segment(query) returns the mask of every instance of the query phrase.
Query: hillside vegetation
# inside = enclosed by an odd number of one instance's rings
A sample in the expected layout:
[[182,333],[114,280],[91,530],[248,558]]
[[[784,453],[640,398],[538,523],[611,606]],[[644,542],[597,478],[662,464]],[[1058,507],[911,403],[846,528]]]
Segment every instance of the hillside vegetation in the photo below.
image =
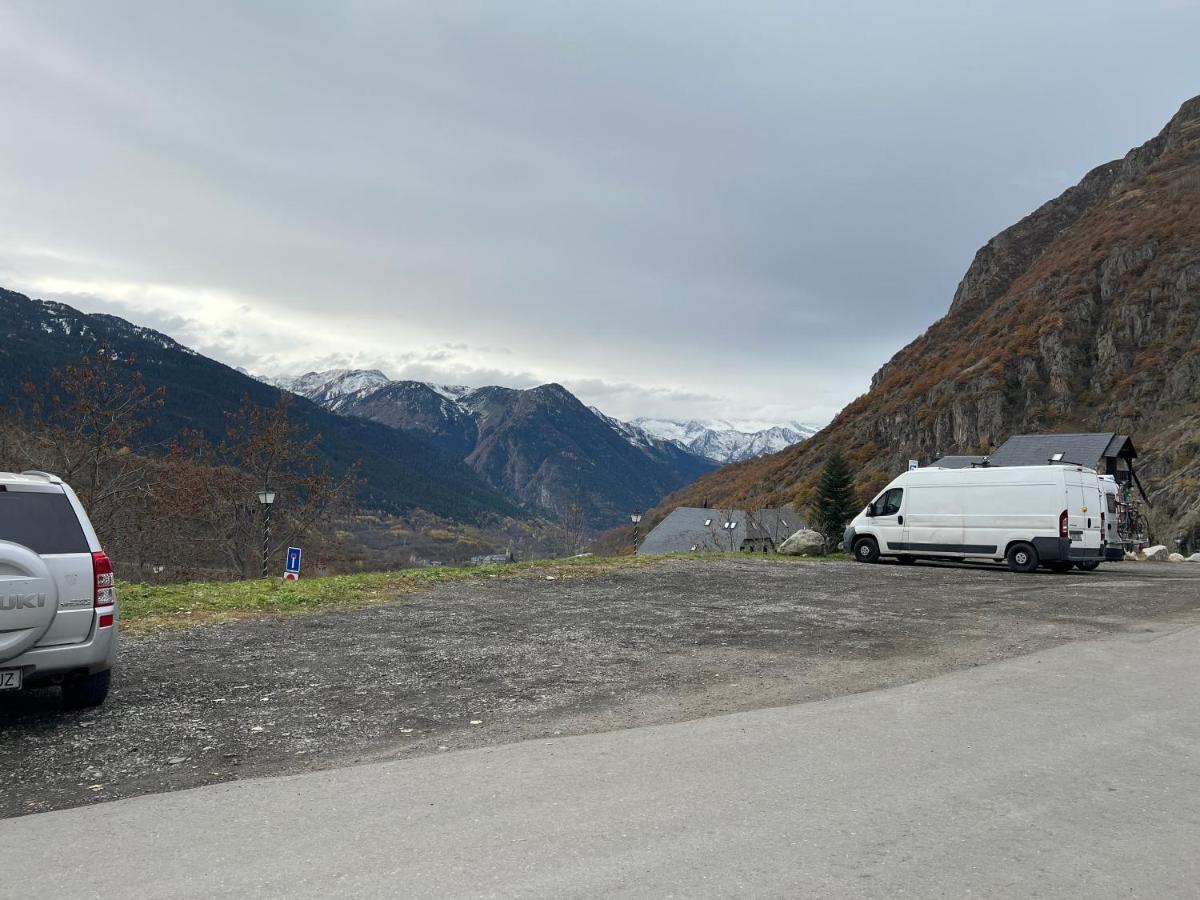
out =
[[[182,428],[197,430],[214,441],[224,437],[228,413],[238,410],[244,398],[266,408],[278,403],[280,390],[197,353],[160,333],[109,315],[85,314],[65,304],[39,301],[0,287],[0,413],[23,400],[25,384],[40,385],[51,380],[52,372],[73,364],[105,342],[123,359],[133,357],[148,389],[165,388],[164,404],[156,411],[144,436],[150,446],[171,440]],[[366,420],[335,415],[302,398],[291,404],[290,415],[311,434],[320,435],[319,454],[336,473],[360,462],[362,507],[403,514],[419,508],[449,518],[478,523],[504,516],[527,517],[517,504],[501,495],[459,459],[410,433]]]
[[1078,184],[988,242],[978,253],[956,292],[948,314],[886,363],[874,377],[869,392],[855,400],[813,439],[779,453],[722,469],[669,496],[659,507],[660,514],[676,506],[756,499],[771,504],[791,501],[807,509],[821,464],[835,446],[856,466],[859,492],[870,494],[904,468],[906,458],[929,460],[943,453],[978,453],[1016,433],[1059,431],[1113,431],[1131,435],[1140,454],[1139,471],[1154,504],[1150,520],[1163,540],[1200,528],[1200,96],[1186,102],[1159,135],[1121,159],[1094,169]]

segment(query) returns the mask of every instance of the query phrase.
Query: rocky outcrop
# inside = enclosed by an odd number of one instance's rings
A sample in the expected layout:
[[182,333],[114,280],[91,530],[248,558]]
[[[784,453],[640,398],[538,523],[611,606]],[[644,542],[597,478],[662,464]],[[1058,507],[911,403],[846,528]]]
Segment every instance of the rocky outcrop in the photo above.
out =
[[1170,555],[1167,547],[1160,545],[1154,545],[1145,549],[1142,554],[1145,559],[1151,561],[1167,561]]
[[715,503],[751,495],[764,504],[791,502],[808,507],[820,466],[833,448],[841,449],[857,468],[860,492],[872,493],[904,468],[906,459],[984,451],[1015,433],[1051,431],[1113,431],[1131,435],[1140,454],[1139,468],[1153,503],[1151,524],[1160,539],[1200,542],[1200,278],[1200,97],[1186,102],[1159,135],[1117,161],[1096,168],[1073,187],[981,247],[956,292],[948,313],[878,370],[868,393],[854,401],[814,438],[779,454],[722,469],[667,499],[666,508],[706,498]]
[[801,529],[790,536],[779,546],[778,553],[785,555],[798,556],[821,556],[826,552],[824,537],[816,531]]

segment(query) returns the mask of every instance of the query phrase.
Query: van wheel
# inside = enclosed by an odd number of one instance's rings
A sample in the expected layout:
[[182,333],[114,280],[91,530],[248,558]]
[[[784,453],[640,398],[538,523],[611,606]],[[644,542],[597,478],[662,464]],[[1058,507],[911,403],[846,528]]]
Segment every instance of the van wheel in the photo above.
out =
[[1030,543],[1018,542],[1010,546],[1006,554],[1006,561],[1010,569],[1016,572],[1027,573],[1035,571],[1039,565],[1039,559],[1035,549]]
[[90,675],[73,677],[63,682],[62,687],[62,695],[64,706],[70,709],[80,709],[100,706],[105,700],[109,691],[111,679],[111,669]]
[[1097,569],[1100,563],[1095,560],[1076,562],[1075,564],[1080,570],[1087,571],[1093,571]]
[[868,537],[856,541],[853,548],[856,561],[867,563],[874,563],[878,561],[879,557],[879,549],[875,539]]

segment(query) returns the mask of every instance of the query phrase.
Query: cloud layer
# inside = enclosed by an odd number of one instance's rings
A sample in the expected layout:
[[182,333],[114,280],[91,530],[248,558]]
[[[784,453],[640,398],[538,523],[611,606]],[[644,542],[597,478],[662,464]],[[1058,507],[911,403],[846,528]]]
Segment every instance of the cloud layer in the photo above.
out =
[[0,284],[151,324],[226,362],[270,375],[338,365],[380,367],[394,377],[521,386],[555,380],[612,414],[824,421],[866,387],[871,372],[942,313],[976,246],[1098,165],[1153,134],[1197,85],[1196,4],[1149,0],[1133,18],[1122,2],[1011,3],[577,4],[212,3],[191,5],[126,2],[15,4],[0,11],[0,110],[8,135],[0,151]]

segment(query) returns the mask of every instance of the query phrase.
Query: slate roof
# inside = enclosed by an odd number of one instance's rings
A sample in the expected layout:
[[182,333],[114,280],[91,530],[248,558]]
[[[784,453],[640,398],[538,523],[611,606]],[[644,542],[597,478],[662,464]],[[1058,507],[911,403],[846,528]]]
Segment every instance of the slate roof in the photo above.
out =
[[946,455],[930,463],[930,467],[937,467],[953,469],[960,469],[969,468],[982,462],[985,456],[961,455]]
[[[654,554],[680,552],[729,551],[729,533],[722,527],[727,511],[709,508],[678,507],[645,536],[638,549],[638,554]],[[778,544],[799,529],[807,527],[806,523],[791,507],[757,510],[751,518],[744,510],[733,511],[731,520],[735,522],[733,545],[736,551],[747,537],[758,539],[765,537]]]
[[1055,453],[1063,453],[1062,461],[1081,464],[1091,468],[1102,468],[1101,459],[1121,457],[1133,458],[1137,455],[1128,437],[1114,433],[1071,433],[1065,434],[1046,434],[1014,435],[992,453],[989,458],[990,464],[1000,466],[1045,465]]

